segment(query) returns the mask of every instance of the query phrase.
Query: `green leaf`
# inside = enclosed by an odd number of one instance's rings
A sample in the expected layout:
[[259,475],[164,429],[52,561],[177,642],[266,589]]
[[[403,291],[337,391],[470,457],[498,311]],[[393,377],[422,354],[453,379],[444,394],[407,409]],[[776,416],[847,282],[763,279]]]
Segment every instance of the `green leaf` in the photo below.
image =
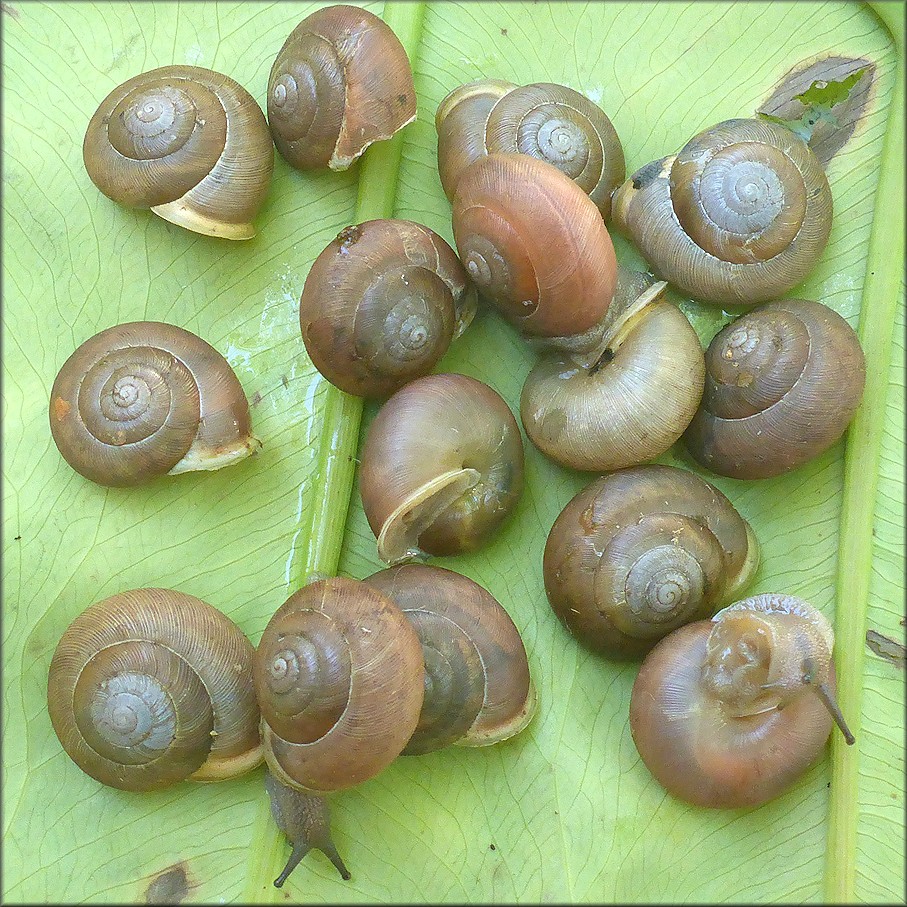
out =
[[[437,177],[433,115],[439,101],[455,85],[482,76],[569,84],[604,106],[622,137],[629,173],[720,119],[746,114],[798,61],[833,50],[876,64],[874,96],[852,137],[828,166],[837,215],[827,251],[798,295],[820,299],[860,327],[870,371],[866,406],[844,442],[793,474],[754,484],[711,477],[754,525],[765,555],[753,591],[787,591],[810,599],[836,620],[842,705],[859,734],[856,748],[837,746],[784,797],[757,810],[711,812],[689,808],[666,795],[641,764],[629,734],[626,711],[636,666],[611,664],[580,649],[552,616],[541,583],[541,551],[556,513],[591,477],[559,469],[526,443],[526,491],[514,517],[487,549],[442,562],[478,580],[502,601],[523,633],[541,700],[539,716],[523,735],[490,749],[458,749],[399,760],[378,778],[333,798],[333,834],[354,879],[345,884],[321,855],[308,856],[284,889],[295,901],[600,901],[904,899],[903,672],[865,647],[867,628],[903,643],[903,342],[903,323],[903,224],[889,213],[904,197],[892,115],[902,107],[903,50],[867,6],[832,3],[769,4],[369,3],[405,40],[414,63],[420,118],[394,144],[375,146],[352,172],[300,174],[277,159],[272,189],[251,242],[229,243],[190,234],[149,214],[122,209],[99,194],[83,170],[80,144],[89,117],[108,90],[139,71],[170,63],[197,63],[233,75],[262,103],[271,61],[293,25],[322,3],[13,3],[3,5],[4,199],[3,411],[3,898],[7,901],[283,901],[271,884],[289,850],[270,820],[260,770],[239,781],[138,795],[101,788],[64,756],[46,715],[46,675],[53,648],[69,621],[90,603],[122,589],[157,583],[200,596],[232,616],[255,642],[276,607],[315,570],[364,577],[380,567],[354,484],[358,430],[377,410],[331,388],[311,367],[298,334],[297,303],[311,261],[344,225],[389,213],[423,222],[451,241],[450,210]],[[227,355],[253,401],[253,426],[265,445],[257,457],[215,474],[177,476],[140,489],[103,489],[81,479],[58,456],[47,426],[48,393],[56,371],[77,344],[105,326],[144,317],[172,321],[198,333]],[[515,408],[533,353],[500,319],[485,310],[440,365],[489,382]],[[731,315],[675,296],[705,341]],[[620,261],[640,266],[639,254],[618,238]],[[680,449],[661,461],[696,469]]]

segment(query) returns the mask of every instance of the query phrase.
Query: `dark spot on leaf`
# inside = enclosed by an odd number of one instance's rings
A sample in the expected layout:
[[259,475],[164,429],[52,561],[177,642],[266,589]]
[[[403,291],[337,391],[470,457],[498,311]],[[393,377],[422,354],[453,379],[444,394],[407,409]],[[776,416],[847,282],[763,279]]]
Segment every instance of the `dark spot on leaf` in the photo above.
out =
[[153,877],[150,881],[145,892],[145,904],[180,904],[186,897],[193,884],[190,879],[185,861],[172,866]]
[[495,851],[496,849],[496,847],[494,843],[492,843],[488,846],[491,851]]
[[500,30],[501,35],[506,37],[507,35],[508,37],[508,32],[507,28],[502,27]]
[[0,3],[0,9],[2,9],[2,12],[6,14],[11,16],[14,20],[19,20],[20,14],[18,10],[11,4],[3,2],[4,3]]
[[14,540],[17,541],[21,540],[21,535],[18,535],[14,537]]
[[261,402],[262,396],[260,392],[256,391],[252,397],[251,406],[257,406]]
[[903,669],[907,660],[907,647],[893,639],[871,629],[866,632],[866,642],[871,651],[878,656],[899,668]]
[[289,379],[286,375],[282,375],[281,377],[281,381],[284,388],[287,388],[289,383]]
[[826,787],[828,789],[830,789],[831,785],[831,782],[827,782]]
[[761,105],[757,112],[760,117],[786,126],[806,140],[825,166],[852,136],[857,123],[866,112],[874,83],[876,66],[870,60],[835,56],[826,56],[803,61],[789,71],[780,81],[769,98]]

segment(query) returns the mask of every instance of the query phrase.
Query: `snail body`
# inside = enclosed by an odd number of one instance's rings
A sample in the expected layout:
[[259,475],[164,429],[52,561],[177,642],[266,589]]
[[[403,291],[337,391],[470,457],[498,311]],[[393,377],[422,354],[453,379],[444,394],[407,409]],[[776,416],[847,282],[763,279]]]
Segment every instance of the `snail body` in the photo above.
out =
[[784,793],[820,756],[835,721],[850,744],[854,741],[834,700],[835,680],[831,659],[834,637],[827,619],[807,602],[790,596],[763,594],[737,602],[708,620],[689,624],[662,640],[647,656],[634,683],[630,707],[631,732],[642,759],[657,780],[673,795],[700,807],[727,808],[759,805]]
[[192,333],[171,325],[154,322],[133,322],[106,329],[83,343],[62,366],[52,386],[50,405],[50,425],[53,438],[64,459],[80,474],[101,485],[120,486],[136,485],[164,474],[221,468],[252,454],[259,444],[251,434],[248,401],[234,372],[218,351]]
[[516,153],[528,155],[557,167],[587,194],[607,221],[610,214],[612,192],[624,181],[625,165],[622,147],[611,121],[597,105],[575,90],[553,83],[537,83],[519,87],[496,80],[484,80],[455,88],[442,102],[436,115],[439,167],[446,194],[453,200],[459,176],[468,164],[485,154]]
[[425,666],[425,696],[418,726],[402,754],[407,755],[427,753],[451,744],[470,746],[488,745],[510,738],[524,729],[536,712],[537,699],[523,642],[515,625],[500,603],[486,589],[464,576],[442,568],[418,564],[406,564],[386,569],[367,578],[364,582],[391,597],[413,625],[421,641]]
[[474,161],[460,176],[453,204],[453,230],[460,259],[474,284],[519,331],[530,336],[555,337],[574,335],[590,329],[603,318],[614,294],[617,268],[613,245],[597,207],[572,180],[552,165],[523,154],[492,154]]
[[150,588],[119,593],[89,607],[70,624],[56,648],[49,671],[47,700],[52,725],[66,752],[83,771],[104,784],[130,791],[156,790],[183,780],[216,781],[234,777],[256,767],[262,760],[258,728],[259,712],[251,685],[253,647],[236,625],[219,611],[197,598],[171,590]]
[[299,316],[302,336],[313,363],[328,380],[348,393],[369,397],[386,396],[413,379],[429,372],[443,355],[452,340],[467,328],[475,312],[476,294],[452,248],[432,230],[407,220],[375,220],[347,228],[318,256],[309,272],[300,302]]
[[439,374],[422,377],[400,389],[380,409],[370,427],[361,455],[360,488],[364,512],[377,539],[379,558],[392,565],[425,554],[442,555],[478,549],[514,508],[523,488],[523,449],[518,426],[505,401],[492,389],[476,379],[457,374]]
[[749,525],[720,491],[694,474],[668,466],[652,465],[619,471],[593,481],[567,504],[552,526],[545,548],[543,570],[546,593],[552,609],[574,636],[591,649],[614,658],[638,657],[648,651],[657,641],[681,625],[707,616],[748,586],[758,566],[758,544]]
[[865,359],[856,333],[840,315],[824,305],[808,300],[789,299],[757,307],[723,329],[714,337],[706,353],[707,376],[702,402],[683,438],[693,457],[706,468],[722,475],[745,479],[767,478],[792,470],[824,452],[842,436],[861,401],[865,382]]
[[406,52],[396,35],[381,19],[366,10],[346,5],[334,5],[317,10],[297,25],[280,50],[269,74],[267,111],[271,132],[279,153],[293,166],[302,170],[327,166],[333,170],[345,170],[374,142],[387,139],[416,118],[416,96],[411,69]]
[[83,160],[91,180],[108,198],[130,207],[148,208],[164,219],[198,233],[237,240],[251,238],[255,233],[253,221],[267,193],[273,167],[273,151],[264,115],[255,100],[233,79],[207,69],[191,66],[166,66],[143,73],[118,86],[102,101],[88,125],[83,144]]
[[738,119],[726,121],[696,135],[680,152],[644,166],[619,188],[613,198],[613,218],[616,228],[632,238],[658,276],[705,302],[752,305],[779,297],[804,280],[816,264],[827,243],[832,221],[832,195],[821,163],[804,141],[782,126],[767,121]]
[[545,356],[533,367],[523,386],[520,406],[522,422],[528,436],[545,455],[568,468],[604,472],[637,465],[664,453],[684,433],[701,400],[705,373],[704,357],[698,337],[683,312],[662,297],[667,284],[659,281],[635,296],[635,282],[627,281],[634,291],[624,296],[619,279],[618,290],[605,318],[597,359],[586,367],[565,351]]

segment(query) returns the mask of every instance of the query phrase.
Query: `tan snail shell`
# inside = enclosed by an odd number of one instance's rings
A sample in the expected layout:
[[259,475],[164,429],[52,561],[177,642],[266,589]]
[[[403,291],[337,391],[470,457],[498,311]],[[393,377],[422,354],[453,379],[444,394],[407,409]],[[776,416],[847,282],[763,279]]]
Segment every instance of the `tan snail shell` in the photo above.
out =
[[591,649],[616,658],[636,657],[648,651],[658,640],[681,625],[710,616],[722,603],[729,601],[749,584],[758,566],[758,544],[749,525],[720,491],[690,472],[667,466],[652,465],[619,471],[593,481],[566,505],[551,528],[545,548],[543,568],[545,587],[551,607],[570,632]]
[[360,489],[364,511],[378,542],[378,557],[392,565],[425,554],[443,555],[478,549],[498,528],[517,503],[523,486],[523,448],[518,426],[505,401],[484,383],[460,374],[441,374],[423,377],[403,387],[386,402],[372,422],[361,454]]
[[861,401],[865,382],[865,360],[857,335],[841,315],[814,301],[789,299],[758,307],[724,328],[713,339],[706,354],[707,377],[702,403],[683,438],[694,459],[715,473],[742,479],[766,478],[792,470],[822,453],[842,436]]
[[54,381],[50,402],[50,427],[56,445],[71,467],[87,478],[102,485],[121,486],[136,485],[161,475],[196,470],[215,470],[244,458],[255,451],[260,444],[251,434],[248,402],[239,382],[226,360],[211,346],[192,333],[169,324],[153,322],[133,322],[106,329],[83,343],[66,361]]
[[634,683],[630,707],[630,726],[635,744],[647,768],[672,795],[702,807],[732,808],[759,805],[782,794],[820,757],[835,720],[849,744],[854,741],[834,700],[835,678],[831,656],[834,638],[830,624],[821,613],[804,601],[787,595],[764,594],[740,601],[719,612],[712,620],[695,622],[667,636],[647,656]]
[[425,697],[418,725],[402,754],[409,755],[431,752],[448,745],[484,746],[508,739],[523,730],[536,712],[537,700],[522,639],[514,623],[499,602],[479,584],[453,571],[427,565],[407,564],[386,569],[363,580],[392,599],[411,622],[420,638],[425,666]]
[[82,770],[104,784],[130,791],[158,789],[182,780],[216,781],[234,777],[256,767],[262,759],[258,728],[259,714],[252,687],[252,645],[234,623],[223,614],[198,598],[171,590],[150,588],[123,592],[90,606],[70,624],[57,646],[49,670],[47,698],[51,721],[65,751]]
[[308,274],[300,302],[299,316],[302,336],[312,362],[327,379],[348,393],[368,397],[386,396],[413,379],[428,373],[473,319],[477,296],[452,248],[435,232],[410,220],[373,220],[344,229],[319,255]]
[[456,88],[442,102],[436,115],[439,166],[445,191],[452,201],[461,170],[478,157],[488,153],[522,153],[552,164],[577,183],[596,205],[606,221],[611,211],[611,194],[625,179],[625,164],[622,146],[610,120],[598,106],[577,91],[555,83],[537,83],[503,90],[509,83],[485,80]]
[[255,689],[262,713],[262,740],[269,769],[282,784],[304,791],[323,793],[352,787],[378,774],[400,754],[416,728],[423,700],[423,659],[419,636],[388,596],[357,580],[334,578],[313,582],[295,593],[272,615],[256,650],[253,665]]
[[617,292],[605,318],[598,358],[585,368],[564,352],[542,357],[526,378],[521,395],[521,419],[528,437],[546,456],[569,468],[604,472],[641,464],[665,452],[680,437],[696,411],[702,395],[705,367],[700,340],[684,314],[664,298],[665,282],[654,283],[639,293],[637,281],[619,279]]
[[491,154],[472,163],[461,175],[453,204],[453,230],[460,259],[481,294],[487,297],[521,332],[534,336],[557,337],[582,333],[602,320],[613,296],[616,282],[616,260],[612,243],[598,209],[576,184],[552,165],[523,154]]
[[126,206],[148,208],[165,220],[202,234],[238,240],[255,236],[253,221],[267,193],[273,167],[273,151],[264,115],[255,100],[233,79],[204,68],[178,65],[161,67],[136,76],[114,89],[101,103],[89,123],[83,145],[83,159],[90,178],[105,195]]
[[411,68],[406,52],[396,35],[381,19],[364,9],[345,5],[324,7],[303,19],[290,34],[277,56],[269,76],[267,109],[271,132],[279,153],[293,166],[302,169],[328,166],[334,170],[345,170],[374,142],[387,139],[416,118],[416,97]]
[[725,121],[696,135],[679,153],[642,167],[615,192],[612,218],[617,229],[631,237],[657,275],[697,298],[708,302],[749,305],[777,298],[804,280],[815,266],[827,243],[832,221],[832,196],[822,165],[806,143],[788,129],[768,121],[737,119]]

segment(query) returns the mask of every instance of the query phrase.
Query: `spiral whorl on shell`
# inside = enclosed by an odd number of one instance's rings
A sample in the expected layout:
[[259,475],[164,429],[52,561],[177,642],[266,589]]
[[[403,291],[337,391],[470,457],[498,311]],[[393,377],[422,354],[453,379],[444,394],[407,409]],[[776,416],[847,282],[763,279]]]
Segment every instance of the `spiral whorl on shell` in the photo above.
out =
[[659,639],[683,624],[708,617],[749,583],[758,564],[758,547],[751,528],[722,493],[692,473],[671,467],[654,465],[619,471],[595,480],[569,502],[555,521],[546,544],[544,559],[545,588],[552,608],[570,631],[589,647],[613,657],[635,657],[649,650]]
[[597,105],[575,90],[552,83],[537,83],[517,88],[505,95],[491,110],[486,128],[486,146],[489,153],[514,152],[530,155],[553,165],[570,178],[586,193],[600,210],[605,221],[610,216],[612,192],[624,181],[625,165],[622,147],[611,121]]
[[355,6],[337,5],[318,10],[299,23],[284,43],[271,69],[268,87],[268,118],[274,142],[282,156],[294,167],[305,169],[327,166],[335,170],[346,170],[373,142],[387,139],[416,118],[416,97],[411,68],[404,48],[392,30],[377,16]]
[[293,788],[322,794],[358,784],[380,772],[401,753],[416,727],[423,700],[423,658],[418,635],[389,597],[361,582],[340,577],[314,582],[295,593],[274,613],[263,634],[254,658],[254,682],[262,713],[262,735],[267,765],[278,780]]
[[212,781],[233,777],[253,768],[262,761],[258,729],[259,713],[252,687],[252,646],[236,625],[215,608],[192,596],[169,590],[151,588],[119,593],[89,607],[72,622],[59,642],[51,663],[48,681],[48,706],[53,727],[67,753],[83,771],[105,784],[126,790],[152,790],[183,780]]
[[723,122],[697,135],[678,153],[642,167],[615,193],[613,207],[615,226],[634,240],[657,275],[698,298],[709,302],[750,305],[780,296],[801,282],[815,266],[827,243],[832,221],[832,195],[821,163],[805,142],[788,129],[768,121],[737,119]]
[[319,255],[309,272],[301,298],[299,314],[302,337],[313,363],[329,381],[350,394],[371,397],[386,396],[413,379],[428,373],[448,349],[450,342],[464,331],[475,315],[476,293],[454,251],[438,234],[409,220],[373,220],[344,229]]
[[825,305],[807,300],[789,299],[758,307],[723,329],[712,341],[706,353],[706,380],[702,403],[684,436],[685,444],[698,462],[715,473],[743,479],[767,478],[794,469],[825,451],[840,438],[861,402],[865,380],[865,360],[857,335],[843,318]]
[[251,436],[248,401],[234,372],[220,353],[196,335],[167,323],[133,322],[106,329],[83,343],[66,361],[55,379],[50,400],[50,424],[53,438],[62,455],[77,472],[100,484],[114,486],[135,485],[166,473],[217,469],[250,455],[259,443]]
[[266,121],[255,100],[236,81],[204,68],[191,66],[166,66],[138,75],[114,89],[99,106],[88,126],[83,145],[83,159],[90,178],[106,196],[127,206],[150,208],[154,213],[171,222],[203,234],[233,239],[246,239],[256,234],[252,222],[267,192],[273,166],[273,153]]
[[522,153],[551,164],[573,180],[592,199],[606,221],[610,214],[612,193],[625,178],[625,165],[622,147],[611,122],[598,106],[575,90],[553,83],[536,83],[520,87],[496,80],[482,80],[455,88],[439,106],[437,115],[439,170],[445,191],[452,201],[460,173],[472,160],[489,153]]
[[421,641],[425,666],[425,696],[418,726],[403,753],[407,755],[427,753],[451,744],[477,746],[493,744],[518,734],[529,722],[535,713],[537,701],[522,640],[508,613],[487,590],[466,577],[446,569],[424,565],[410,564],[390,568],[368,577],[365,582],[392,598],[414,627]]

